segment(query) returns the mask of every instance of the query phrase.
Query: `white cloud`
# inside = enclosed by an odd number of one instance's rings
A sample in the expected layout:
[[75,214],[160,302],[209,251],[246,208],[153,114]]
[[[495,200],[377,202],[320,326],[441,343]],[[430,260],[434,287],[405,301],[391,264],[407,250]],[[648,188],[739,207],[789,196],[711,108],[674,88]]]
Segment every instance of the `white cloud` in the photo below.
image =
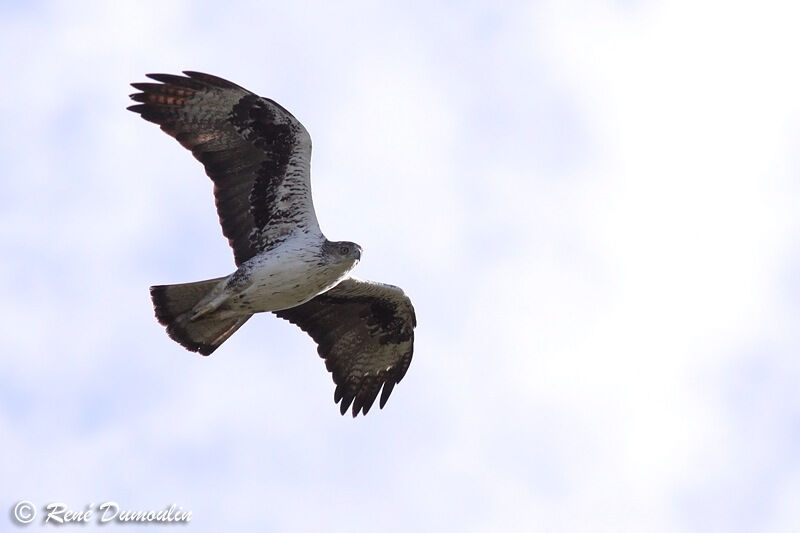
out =
[[[67,500],[77,507],[110,498],[135,507],[177,503],[193,510],[196,530],[272,528],[281,531],[366,530],[382,516],[395,516],[383,529],[666,531],[722,529],[789,531],[797,518],[791,499],[797,492],[797,348],[797,198],[798,84],[793,64],[795,11],[783,2],[753,8],[712,2],[622,5],[551,2],[499,10],[475,3],[458,9],[243,5],[186,4],[154,5],[92,4],[80,11],[65,2],[3,17],[0,45],[25,52],[0,57],[6,73],[0,170],[5,199],[0,201],[1,280],[0,435],[3,502]],[[216,276],[233,268],[201,167],[159,130],[124,111],[129,84],[148,72],[185,68],[213,71],[283,103],[308,125],[315,142],[314,187],[321,223],[331,238],[354,239],[366,247],[358,275],[399,284],[413,297],[419,319],[415,361],[385,409],[355,422],[337,417],[330,380],[309,339],[288,323],[266,316],[253,319],[210,359],[197,359],[170,341],[151,317],[146,285]]]

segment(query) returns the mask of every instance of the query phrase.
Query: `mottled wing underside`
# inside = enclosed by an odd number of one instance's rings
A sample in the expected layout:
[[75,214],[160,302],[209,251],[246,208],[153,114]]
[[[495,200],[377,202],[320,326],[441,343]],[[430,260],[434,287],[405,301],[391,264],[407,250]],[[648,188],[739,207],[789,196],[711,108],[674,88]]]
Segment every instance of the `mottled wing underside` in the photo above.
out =
[[332,289],[299,306],[276,312],[276,315],[297,325],[311,336],[318,345],[318,353],[323,357],[336,385],[334,400],[339,403],[343,415],[351,405],[354,418],[360,411],[366,415],[382,388],[379,406],[383,408],[394,387],[404,376],[412,359],[415,321],[414,307],[402,290],[393,286],[349,278],[343,281]]
[[233,249],[237,265],[285,240],[296,232],[320,233],[313,206],[310,187],[311,138],[305,128],[285,109],[273,101],[259,96],[235,84],[215,76],[186,70],[183,76],[164,74],[147,74],[149,78],[161,83],[132,83],[140,92],[132,94],[131,98],[139,103],[128,108],[149,121],[160,125],[161,129],[176,139],[202,163],[213,182],[216,204],[223,232]]

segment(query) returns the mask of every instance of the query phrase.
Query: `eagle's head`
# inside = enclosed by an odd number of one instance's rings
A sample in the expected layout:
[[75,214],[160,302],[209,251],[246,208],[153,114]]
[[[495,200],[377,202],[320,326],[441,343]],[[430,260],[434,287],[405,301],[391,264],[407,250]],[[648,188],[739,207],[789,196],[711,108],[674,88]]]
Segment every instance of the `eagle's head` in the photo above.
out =
[[362,248],[357,244],[349,241],[327,241],[323,247],[326,258],[330,264],[338,265],[342,267],[347,271],[351,270],[360,260]]

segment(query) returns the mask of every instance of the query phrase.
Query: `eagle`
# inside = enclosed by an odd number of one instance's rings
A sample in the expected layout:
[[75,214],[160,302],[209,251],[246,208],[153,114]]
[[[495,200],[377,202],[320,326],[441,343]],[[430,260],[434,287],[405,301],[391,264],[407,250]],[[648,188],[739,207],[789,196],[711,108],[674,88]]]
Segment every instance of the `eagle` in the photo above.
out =
[[379,408],[383,408],[395,385],[404,377],[412,359],[416,316],[410,300],[399,287],[347,276],[361,258],[361,246],[350,241],[329,241],[321,231],[313,207],[310,183],[311,138],[305,127],[284,107],[217,76],[186,70],[183,75],[146,74],[153,82],[131,83],[138,92],[129,95],[137,104],[127,107],[174,138],[202,163],[213,184],[215,203],[222,229],[233,251],[236,270],[228,276],[189,283],[151,286],[150,293],[157,320],[164,326],[169,337],[190,351],[209,356],[255,313],[270,312],[294,324],[311,336],[335,383],[334,400],[343,416],[352,404],[352,416],[367,414],[380,392]]

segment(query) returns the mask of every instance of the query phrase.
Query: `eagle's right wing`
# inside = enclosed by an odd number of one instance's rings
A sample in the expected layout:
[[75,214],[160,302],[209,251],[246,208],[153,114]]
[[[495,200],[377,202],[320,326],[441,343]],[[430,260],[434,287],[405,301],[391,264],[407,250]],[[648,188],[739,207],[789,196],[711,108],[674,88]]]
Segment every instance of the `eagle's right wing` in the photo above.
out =
[[380,407],[383,408],[394,387],[404,376],[411,362],[416,321],[415,312],[410,300],[399,287],[349,278],[322,294],[299,306],[275,312],[276,315],[297,325],[311,336],[318,345],[318,353],[323,357],[336,385],[334,400],[340,403],[340,410],[343,415],[351,404],[354,418],[360,411],[367,413],[381,390]]
[[139,103],[128,108],[174,137],[202,163],[213,182],[217,209],[223,231],[233,249],[237,265],[263,251],[268,250],[297,232],[320,233],[312,201],[310,186],[311,139],[304,126],[280,105],[221,78],[197,72],[186,71],[184,76],[148,73],[148,77],[162,83],[132,83],[133,87],[141,91],[130,96]]

